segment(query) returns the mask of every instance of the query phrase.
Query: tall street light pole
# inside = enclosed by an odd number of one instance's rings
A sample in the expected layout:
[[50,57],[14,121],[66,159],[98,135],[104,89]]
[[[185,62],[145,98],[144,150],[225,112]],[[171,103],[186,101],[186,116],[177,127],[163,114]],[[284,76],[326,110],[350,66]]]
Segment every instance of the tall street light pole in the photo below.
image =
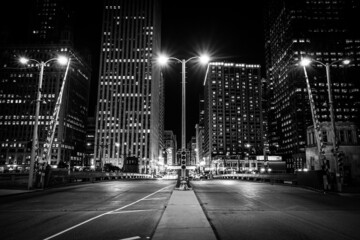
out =
[[57,60],[59,64],[64,65],[66,65],[69,59],[63,56],[59,56],[58,58],[53,58],[46,61],[46,62],[33,59],[29,59],[22,56],[19,60],[21,64],[26,64],[30,61],[36,62],[40,67],[39,80],[38,85],[36,102],[35,117],[34,128],[33,130],[32,145],[30,163],[29,176],[28,185],[28,189],[33,189],[35,163],[36,151],[39,146],[38,137],[38,126],[40,110],[42,84],[43,80],[44,68],[46,64],[52,61]]
[[[174,60],[182,64],[182,143],[182,147],[181,151],[186,151],[186,63],[194,59],[199,59],[201,63],[206,64],[208,63],[210,59],[207,55],[197,56],[192,57],[186,60],[184,59],[181,60],[177,58],[173,57],[169,57],[162,55],[158,57],[158,61],[161,65],[165,65],[169,60]],[[181,168],[181,176],[184,180],[186,176],[186,168]]]
[[349,59],[342,59],[329,63],[324,63],[313,59],[307,58],[303,58],[301,62],[301,64],[304,68],[305,71],[305,67],[311,64],[311,62],[315,62],[320,64],[326,68],[326,75],[328,91],[329,105],[330,117],[332,132],[332,137],[333,153],[335,161],[335,168],[337,185],[337,189],[340,193],[342,190],[342,186],[339,165],[336,151],[337,147],[336,148],[337,143],[336,128],[336,121],[334,112],[333,99],[331,86],[330,67],[335,64],[339,62],[343,62],[343,65],[347,65],[351,62],[350,61]]

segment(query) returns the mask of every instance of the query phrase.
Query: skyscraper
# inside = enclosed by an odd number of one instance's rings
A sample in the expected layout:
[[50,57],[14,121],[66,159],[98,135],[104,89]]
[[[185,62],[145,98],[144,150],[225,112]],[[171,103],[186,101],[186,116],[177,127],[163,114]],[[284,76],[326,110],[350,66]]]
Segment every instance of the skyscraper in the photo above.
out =
[[164,138],[165,146],[167,154],[167,162],[166,164],[170,166],[175,165],[177,165],[177,158],[176,160],[177,152],[177,142],[176,135],[174,135],[173,131],[169,130],[165,130],[164,133]]
[[246,147],[249,146],[257,153],[262,153],[263,143],[263,138],[261,112],[261,86],[260,65],[239,63],[231,61],[226,61],[222,62],[210,62],[205,84],[205,127],[203,151],[206,161],[220,160],[226,157],[231,158],[238,158],[245,152],[250,150]]
[[161,25],[160,4],[158,0],[134,0],[130,1],[122,0],[106,0],[104,4],[102,31],[98,93],[98,101],[96,119],[95,157],[99,168],[103,163],[112,163],[116,164],[118,155],[123,165],[123,159],[129,156],[137,157],[139,161],[139,172],[148,173],[155,168],[161,149],[161,139],[163,99],[163,85],[159,67],[153,64],[153,58],[160,50],[160,29]]
[[[269,142],[272,153],[279,154],[286,160],[289,171],[293,171],[295,166],[305,162],[306,128],[313,124],[310,113],[310,109],[303,68],[298,64],[302,57],[310,57],[325,64],[332,64],[331,69],[332,88],[336,121],[360,123],[359,112],[360,102],[358,77],[360,68],[360,34],[354,23],[360,21],[360,1],[346,0],[329,1],[313,0],[301,0],[297,1],[283,0],[273,0],[267,2],[267,7],[265,13],[266,67],[268,86],[268,113]],[[313,90],[317,116],[320,122],[330,121],[327,85],[325,67],[318,63],[313,63],[308,69],[310,84]],[[349,66],[343,66],[340,61],[345,58],[350,58],[352,61]]]
[[30,38],[33,42],[38,43],[56,43],[69,44],[73,43],[73,11],[71,7],[71,1],[67,0],[36,0],[33,8],[35,13],[32,19],[32,25],[29,29]]

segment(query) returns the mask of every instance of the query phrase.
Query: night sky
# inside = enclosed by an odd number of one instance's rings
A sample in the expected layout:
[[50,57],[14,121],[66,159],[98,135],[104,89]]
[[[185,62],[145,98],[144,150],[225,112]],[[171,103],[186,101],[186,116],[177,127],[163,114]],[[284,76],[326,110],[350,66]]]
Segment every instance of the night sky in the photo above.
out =
[[[264,44],[263,37],[262,0],[254,1],[243,1],[225,0],[214,3],[210,1],[200,0],[184,0],[178,1],[162,0],[162,43],[163,51],[169,55],[181,59],[187,59],[204,52],[209,53],[214,60],[230,57],[236,57],[246,63],[255,63],[264,65]],[[96,101],[96,91],[98,76],[102,10],[102,1],[93,1],[77,0],[72,2],[76,5],[75,12],[75,47],[80,50],[88,49],[92,56],[92,68],[93,68],[91,97],[90,102],[90,114],[94,114]],[[165,84],[165,130],[174,130],[180,145],[181,123],[181,64],[172,63],[164,70]],[[187,65],[187,142],[195,132],[194,127],[198,120],[198,107],[199,97],[203,90],[203,83],[206,67],[200,65],[190,61]],[[1,21],[0,25],[2,32],[9,30],[14,35],[13,39],[20,41],[26,37],[27,27],[29,0],[11,1],[1,1],[0,6]]]
[[[200,53],[207,52],[214,58],[219,60],[229,57],[236,57],[242,60],[246,63],[256,63],[264,65],[264,47],[263,34],[262,1],[238,1],[224,0],[215,4],[211,1],[199,0],[195,0],[169,1],[163,0],[162,29],[162,47],[164,52],[171,56],[181,59],[187,59]],[[166,91],[165,98],[165,129],[174,130],[180,142],[181,126],[181,64],[173,64],[164,71]],[[195,132],[194,126],[198,121],[198,108],[199,96],[203,91],[203,85],[206,67],[202,67],[194,62],[189,62],[187,68],[187,142]]]

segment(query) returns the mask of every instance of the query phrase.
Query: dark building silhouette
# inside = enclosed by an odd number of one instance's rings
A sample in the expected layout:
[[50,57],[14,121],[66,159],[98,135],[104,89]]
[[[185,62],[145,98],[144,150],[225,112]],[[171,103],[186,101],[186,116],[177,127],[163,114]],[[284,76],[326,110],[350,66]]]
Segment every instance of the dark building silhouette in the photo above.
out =
[[[360,123],[359,112],[360,99],[359,95],[360,45],[360,33],[356,24],[360,19],[360,2],[349,0],[328,1],[308,0],[291,1],[285,0],[273,0],[267,2],[265,13],[265,27],[266,69],[268,85],[268,121],[270,150],[275,154],[280,154],[287,163],[288,170],[293,171],[295,167],[305,163],[306,127],[313,125],[312,121],[303,68],[298,64],[302,57],[310,57],[325,64],[339,61],[330,67],[336,122],[346,121]],[[325,67],[317,63],[312,63],[307,69],[315,103],[317,116],[320,122],[330,121]],[[343,66],[340,60],[349,58],[353,61],[347,66]]]
[[36,0],[32,10],[36,13],[31,19],[33,25],[29,29],[30,40],[35,43],[50,43],[73,44],[73,23],[74,11],[72,7],[71,8],[72,1],[66,0]]

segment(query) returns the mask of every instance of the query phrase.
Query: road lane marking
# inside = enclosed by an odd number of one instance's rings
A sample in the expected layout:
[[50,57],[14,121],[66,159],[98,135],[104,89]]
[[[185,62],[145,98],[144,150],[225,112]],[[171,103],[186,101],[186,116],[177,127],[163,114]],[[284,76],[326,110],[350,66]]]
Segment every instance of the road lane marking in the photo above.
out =
[[165,197],[162,197],[158,198],[152,198],[144,199],[144,201],[158,200],[163,200],[167,198]]
[[130,213],[140,212],[149,211],[157,211],[162,209],[149,209],[147,210],[131,210],[127,211],[113,212],[107,214],[115,214]]
[[44,240],[48,240],[58,236],[69,231],[87,223],[101,217],[105,215],[110,214],[114,212],[119,211],[130,206],[135,204],[157,193],[163,190],[172,186],[173,185],[170,185],[152,193],[136,201],[124,206],[114,210],[110,211],[107,212],[94,217],[82,222],[64,230],[60,232],[50,236],[44,239]]
[[121,239],[118,240],[132,240],[141,239],[141,237],[137,236],[133,237]]

